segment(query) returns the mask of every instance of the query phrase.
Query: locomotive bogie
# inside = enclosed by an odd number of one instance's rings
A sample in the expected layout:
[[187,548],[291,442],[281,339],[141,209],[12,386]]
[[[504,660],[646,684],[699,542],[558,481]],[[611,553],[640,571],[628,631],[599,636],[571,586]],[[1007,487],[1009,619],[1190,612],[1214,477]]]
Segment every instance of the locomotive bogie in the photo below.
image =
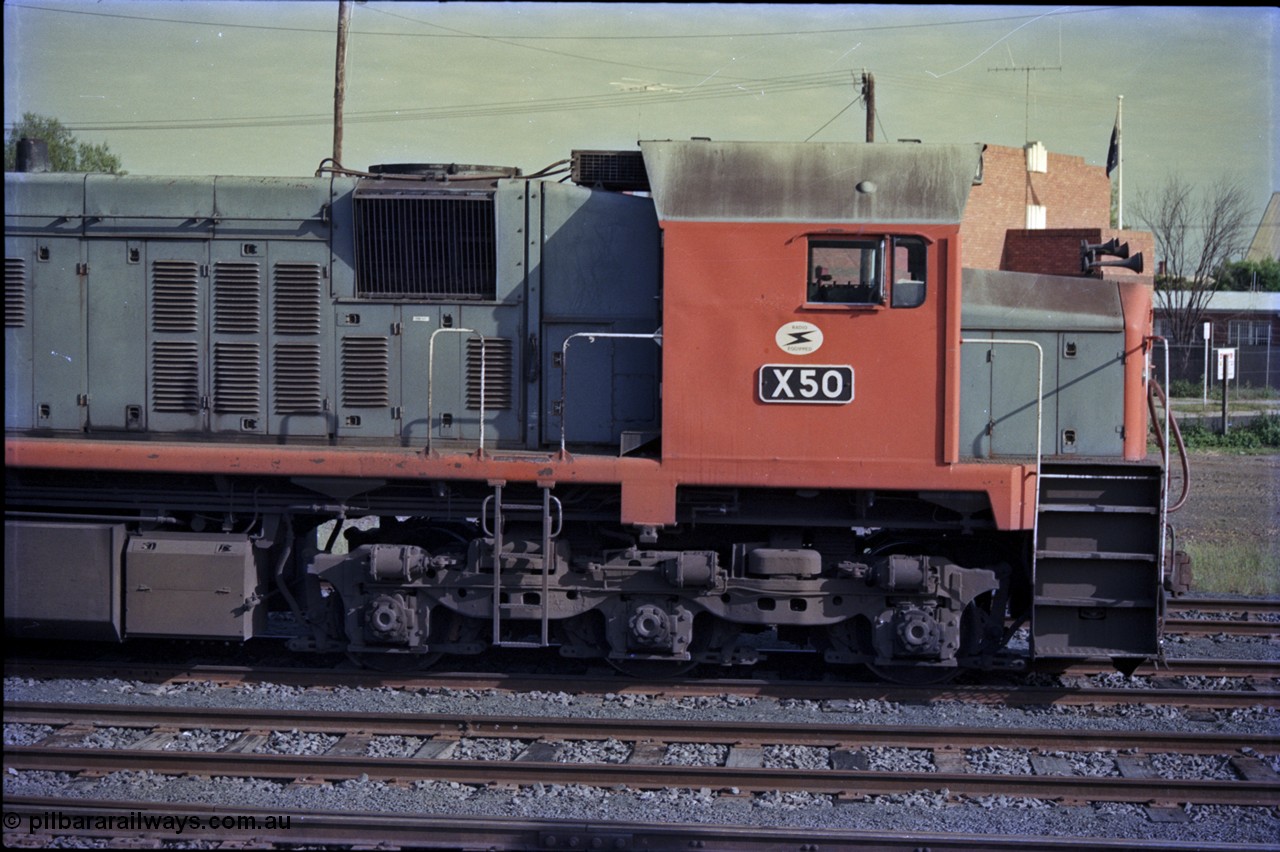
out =
[[[558,645],[563,656],[652,661],[734,663],[758,662],[764,655],[733,643],[738,634],[773,629],[788,630],[816,647],[827,647],[827,632],[860,640],[826,652],[829,662],[852,663],[957,665],[963,653],[967,662],[996,651],[1010,570],[1007,565],[966,569],[943,557],[889,553],[857,562],[808,547],[772,547],[766,542],[738,542],[717,550],[658,550],[639,547],[573,553],[567,540],[556,542],[552,559],[544,560],[538,539],[511,538],[495,553],[493,539],[474,538],[464,550],[434,555],[414,545],[360,544],[347,554],[316,553],[308,564],[308,624],[325,627],[292,643],[299,650],[343,650],[359,655],[379,653],[476,653],[487,645],[517,642]],[[431,626],[442,618],[473,625],[472,637],[463,645]],[[964,615],[997,625],[979,636],[961,632]],[[591,539],[586,529],[574,539],[584,548]],[[408,526],[429,536],[429,523]],[[539,621],[546,621],[546,638],[539,640]]]

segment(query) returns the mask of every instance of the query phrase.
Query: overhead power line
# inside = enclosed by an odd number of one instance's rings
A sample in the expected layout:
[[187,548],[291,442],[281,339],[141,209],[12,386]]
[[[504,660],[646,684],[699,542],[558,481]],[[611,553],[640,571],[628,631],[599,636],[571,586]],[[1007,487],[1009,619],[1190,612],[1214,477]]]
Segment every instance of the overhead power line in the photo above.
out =
[[[847,87],[849,78],[847,70],[740,82],[728,82],[672,91],[614,91],[599,95],[405,109],[347,112],[344,120],[346,124],[449,120],[521,114],[619,108],[748,96],[764,96],[833,87]],[[105,132],[245,128],[321,125],[332,123],[332,112],[202,119],[170,119],[150,121],[64,123],[71,132],[101,131]]]
[[[536,35],[476,34],[457,31],[437,33],[418,33],[354,30],[353,35],[396,38],[546,40],[577,41],[629,40],[674,40],[843,34],[952,27],[1094,13],[1127,7],[1107,6],[1082,9],[1066,8],[1047,13],[1009,15],[961,20],[806,30],[784,30],[704,33],[648,34]],[[47,7],[17,3],[6,3],[6,8],[19,9],[61,14],[77,15],[172,24],[255,30],[308,33],[330,36],[333,29],[324,27],[295,27],[275,25],[195,20],[190,19]],[[439,26],[425,21],[394,15],[427,26]],[[393,9],[399,4],[390,4]]]

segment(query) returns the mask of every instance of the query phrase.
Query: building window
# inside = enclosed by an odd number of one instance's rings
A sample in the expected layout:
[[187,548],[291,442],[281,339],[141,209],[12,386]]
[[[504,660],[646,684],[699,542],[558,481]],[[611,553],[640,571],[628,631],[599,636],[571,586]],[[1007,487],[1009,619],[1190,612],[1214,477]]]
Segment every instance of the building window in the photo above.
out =
[[1271,326],[1269,322],[1264,321],[1230,320],[1228,327],[1228,345],[1243,346],[1265,346],[1270,344],[1271,334]]

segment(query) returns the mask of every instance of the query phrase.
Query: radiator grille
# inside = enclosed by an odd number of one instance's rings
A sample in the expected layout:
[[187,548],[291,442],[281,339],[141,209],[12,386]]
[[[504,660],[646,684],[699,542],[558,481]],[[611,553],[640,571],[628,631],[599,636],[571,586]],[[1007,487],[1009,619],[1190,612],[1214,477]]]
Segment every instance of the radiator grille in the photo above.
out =
[[164,333],[176,333],[193,332],[197,330],[199,297],[198,280],[199,269],[197,262],[177,260],[155,260],[152,266],[152,319],[154,331]]
[[20,328],[26,326],[27,310],[26,292],[27,274],[25,259],[16,257],[5,257],[5,328]]
[[277,263],[273,270],[274,308],[273,328],[276,333],[291,334],[318,334],[321,330],[322,281],[321,268],[315,263]]
[[[511,340],[503,338],[485,338],[484,343],[484,407],[486,411],[511,409],[512,405],[513,346]],[[466,405],[468,410],[479,410],[481,397],[481,368],[482,364],[481,341],[471,337],[467,342]]]
[[495,206],[492,194],[453,194],[445,196],[420,195],[388,197],[355,197],[357,296],[369,298],[434,298],[492,300],[496,294],[496,261]]
[[258,343],[234,342],[217,342],[214,346],[214,412],[221,414],[259,414],[261,404],[260,349]]
[[321,365],[321,349],[318,343],[277,343],[273,350],[274,410],[277,415],[312,414],[323,412],[324,406],[323,381]]
[[571,152],[571,179],[576,184],[591,187],[598,187],[618,191],[649,191],[650,187],[642,153],[638,151],[625,151],[583,150]]
[[198,350],[197,343],[184,341],[154,341],[152,348],[152,389],[154,410],[160,412],[198,414],[200,407]]
[[258,263],[250,262],[221,262],[214,265],[214,331],[226,333],[245,333],[254,334],[259,332],[261,320],[261,277]]
[[387,339],[379,337],[343,337],[342,342],[342,365],[341,372],[343,405],[350,408],[374,408],[390,406],[389,348]]

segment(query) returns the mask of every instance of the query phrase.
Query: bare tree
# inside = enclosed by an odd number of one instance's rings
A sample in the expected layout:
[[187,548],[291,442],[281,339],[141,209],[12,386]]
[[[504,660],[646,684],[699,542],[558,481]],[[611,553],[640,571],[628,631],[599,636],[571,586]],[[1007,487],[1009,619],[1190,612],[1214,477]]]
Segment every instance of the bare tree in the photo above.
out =
[[1220,287],[1216,272],[1245,249],[1249,225],[1247,192],[1241,184],[1221,179],[1197,196],[1191,186],[1180,178],[1170,176],[1156,193],[1139,193],[1135,207],[1137,218],[1154,235],[1157,258],[1163,265],[1162,273],[1156,277],[1156,305],[1166,318],[1171,344],[1198,343],[1203,316],[1211,297]]

